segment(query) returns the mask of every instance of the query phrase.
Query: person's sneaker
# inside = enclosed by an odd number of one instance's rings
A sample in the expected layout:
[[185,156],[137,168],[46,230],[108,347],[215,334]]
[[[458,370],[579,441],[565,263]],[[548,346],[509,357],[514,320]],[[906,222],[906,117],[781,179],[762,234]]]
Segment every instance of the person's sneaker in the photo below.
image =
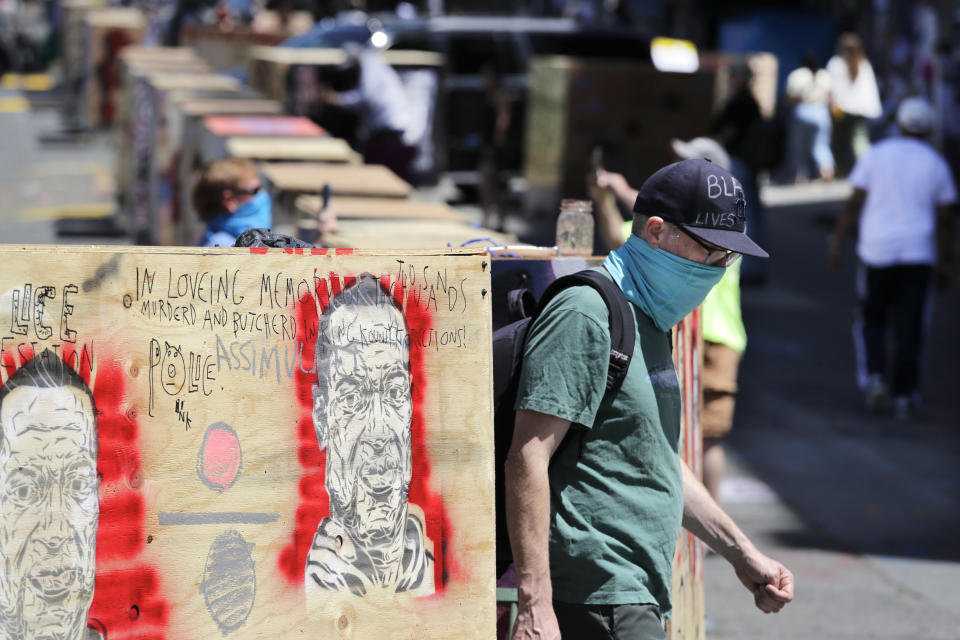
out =
[[893,411],[895,420],[905,421],[910,419],[913,414],[913,404],[909,396],[896,396],[893,401]]
[[882,414],[890,411],[890,400],[885,382],[880,375],[875,374],[870,376],[865,392],[865,398],[866,410],[872,414]]

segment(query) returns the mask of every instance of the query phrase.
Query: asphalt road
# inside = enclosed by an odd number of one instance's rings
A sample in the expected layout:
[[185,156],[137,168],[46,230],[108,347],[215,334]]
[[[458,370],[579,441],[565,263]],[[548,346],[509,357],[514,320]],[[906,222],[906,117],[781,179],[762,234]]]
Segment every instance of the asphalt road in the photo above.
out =
[[793,199],[776,193],[779,206],[769,211],[770,278],[765,286],[743,289],[743,306],[749,337],[748,350],[741,368],[741,391],[734,429],[727,443],[733,462],[720,501],[762,549],[791,567],[797,578],[796,601],[778,615],[761,615],[722,559],[711,555],[706,562],[708,639],[805,638],[960,639],[960,534],[960,331],[958,325],[960,294],[956,288],[937,294],[922,386],[924,406],[914,419],[904,422],[866,415],[855,381],[852,336],[855,261],[851,243],[843,270],[836,274],[826,267],[826,237],[839,202],[801,204],[805,196],[816,193],[816,187],[795,190]]

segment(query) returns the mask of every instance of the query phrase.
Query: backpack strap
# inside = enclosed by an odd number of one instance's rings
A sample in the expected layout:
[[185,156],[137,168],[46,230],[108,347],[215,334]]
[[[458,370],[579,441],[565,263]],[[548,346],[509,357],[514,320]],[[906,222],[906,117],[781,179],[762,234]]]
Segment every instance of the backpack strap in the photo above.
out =
[[611,347],[606,386],[608,392],[618,389],[625,379],[635,347],[635,319],[629,303],[618,285],[604,274],[592,269],[588,269],[559,278],[549,285],[541,298],[533,318],[538,317],[552,298],[567,288],[574,286],[589,286],[599,293],[608,309]]

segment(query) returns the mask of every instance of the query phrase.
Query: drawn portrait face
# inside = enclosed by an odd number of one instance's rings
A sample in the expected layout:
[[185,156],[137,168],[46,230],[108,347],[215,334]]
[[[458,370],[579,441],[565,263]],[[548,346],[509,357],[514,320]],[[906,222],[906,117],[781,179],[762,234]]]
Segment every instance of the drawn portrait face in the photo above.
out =
[[340,306],[330,318],[333,331],[328,369],[327,400],[323,408],[327,451],[327,484],[341,520],[360,542],[368,545],[400,538],[406,516],[407,494],[412,474],[410,425],[412,412],[409,349],[405,343],[406,331],[402,314],[390,305]]
[[405,336],[403,318],[394,307],[355,306],[338,308],[333,326],[343,328],[334,336],[330,372],[329,402],[326,407],[328,434],[327,452],[330,470],[338,482],[347,503],[340,505],[359,540],[374,543],[378,540],[394,540],[400,537],[406,512],[408,490],[412,473],[410,434],[411,403],[410,394],[410,364],[408,348],[395,340],[399,327],[401,336]]
[[6,619],[6,631],[26,640],[73,640],[83,637],[94,589],[96,531],[99,509],[94,408],[87,392],[75,386],[44,387],[25,385],[11,389],[0,402],[0,564],[0,615]]
[[180,392],[184,385],[186,380],[186,368],[181,350],[176,346],[166,342],[160,369],[161,373],[161,387],[170,395],[175,395]]

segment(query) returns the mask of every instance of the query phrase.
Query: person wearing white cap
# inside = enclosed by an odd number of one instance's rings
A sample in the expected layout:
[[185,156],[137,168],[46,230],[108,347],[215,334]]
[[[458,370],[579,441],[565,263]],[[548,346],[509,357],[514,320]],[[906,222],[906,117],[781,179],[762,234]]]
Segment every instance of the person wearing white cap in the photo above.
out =
[[[866,395],[867,411],[883,414],[893,408],[897,418],[908,419],[918,405],[921,356],[930,307],[934,268],[951,264],[949,227],[958,192],[947,163],[927,140],[934,127],[934,113],[929,103],[919,96],[904,99],[897,111],[898,135],[875,144],[856,164],[848,179],[854,190],[838,220],[828,244],[828,260],[835,270],[841,265],[842,239],[851,232],[858,229],[857,253],[859,261],[857,276],[858,312],[854,327],[858,383]],[[886,345],[889,320],[893,323],[893,366],[888,366]]]

